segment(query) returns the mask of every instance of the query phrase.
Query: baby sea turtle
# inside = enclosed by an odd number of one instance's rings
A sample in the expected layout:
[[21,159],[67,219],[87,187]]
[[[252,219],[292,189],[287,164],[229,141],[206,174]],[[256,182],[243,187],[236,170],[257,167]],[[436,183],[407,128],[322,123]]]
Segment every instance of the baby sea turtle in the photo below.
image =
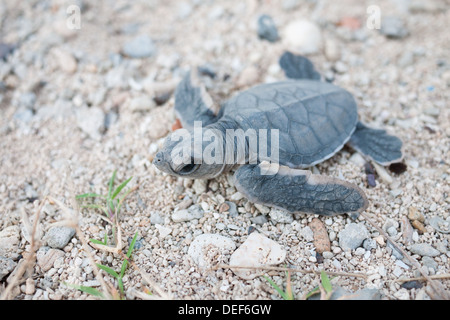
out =
[[[357,185],[332,177],[314,174],[305,169],[330,158],[347,144],[368,158],[384,166],[402,160],[402,143],[399,138],[389,135],[383,130],[369,128],[358,120],[357,105],[354,98],[348,91],[329,83],[321,81],[311,62],[306,58],[286,52],[280,59],[280,64],[290,80],[258,85],[236,95],[224,103],[218,112],[214,112],[214,104],[204,87],[197,83],[196,73],[192,71],[185,76],[175,91],[175,111],[184,129],[178,129],[168,136],[161,151],[157,153],[153,161],[157,168],[171,175],[188,178],[210,179],[237,167],[234,176],[235,188],[253,202],[294,212],[314,213],[322,215],[349,214],[355,218],[368,207],[368,201],[364,192]],[[278,140],[267,139],[266,151],[271,149],[277,141],[276,160],[273,156],[273,152],[254,155],[251,143],[255,142],[247,135],[242,139],[228,139],[230,130],[242,132],[256,132],[261,138],[266,129],[278,132]],[[205,154],[209,154],[223,161],[206,161]],[[198,129],[204,130],[199,143],[195,138]],[[180,139],[180,130],[185,130],[189,138]],[[220,142],[211,152],[212,141]],[[174,156],[182,157],[184,161],[174,160]],[[213,132],[205,139],[205,131]],[[227,161],[229,154],[233,162]],[[201,122],[202,127],[194,126]]]

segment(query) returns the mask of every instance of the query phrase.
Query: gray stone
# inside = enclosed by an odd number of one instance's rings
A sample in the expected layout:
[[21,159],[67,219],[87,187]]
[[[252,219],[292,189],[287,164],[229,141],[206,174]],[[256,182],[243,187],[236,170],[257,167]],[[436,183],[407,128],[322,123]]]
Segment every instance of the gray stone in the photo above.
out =
[[285,210],[275,209],[277,208],[272,208],[270,211],[269,215],[272,221],[276,223],[292,223],[294,219],[293,216],[293,214]]
[[12,260],[12,259],[1,256],[0,257],[0,281],[7,275],[13,271],[17,264],[17,263]]
[[431,257],[427,256],[425,256],[422,258],[422,262],[423,266],[425,266],[429,269],[434,269],[432,270],[437,271],[438,267],[438,263]]
[[438,216],[435,216],[429,219],[429,224],[437,231],[446,234],[450,233],[450,220],[445,220],[442,218]]
[[175,211],[172,215],[172,220],[175,222],[180,222],[189,221],[194,219],[198,219],[202,218],[204,213],[202,208],[198,205],[194,205],[186,209]]
[[400,260],[404,259],[403,258],[403,254],[394,247],[390,241],[387,241],[387,247],[391,249],[392,251],[392,255],[396,258]]
[[382,19],[380,31],[381,33],[382,34],[389,38],[398,39],[406,37],[409,33],[405,26],[403,22],[400,18],[391,16],[392,17],[386,17]]
[[430,245],[426,243],[415,243],[417,244],[413,244],[410,248],[410,251],[421,256],[425,256],[432,257],[440,255],[440,252],[436,249]]
[[58,227],[54,227],[50,228],[44,238],[44,239],[51,248],[62,249],[63,249],[72,238],[75,234],[75,229],[73,228],[68,227],[64,226],[56,226]]
[[266,217],[267,216],[262,215],[258,215],[258,216],[250,218],[251,222],[258,225],[262,225],[268,221]]
[[94,140],[100,140],[103,132],[104,131],[105,117],[103,110],[98,107],[94,107],[88,108],[87,106],[83,106],[76,111],[77,124],[80,129],[87,134]]
[[128,42],[123,46],[122,51],[123,54],[132,58],[144,58],[149,57],[154,55],[156,51],[155,45],[150,37],[146,35],[141,35],[136,37],[132,40]]
[[368,238],[363,241],[363,248],[368,251],[372,250],[370,249],[375,249],[377,248],[377,244],[375,240],[370,238]]
[[260,39],[264,39],[270,42],[275,42],[280,39],[279,38],[278,32],[275,24],[272,18],[268,15],[261,15],[258,20],[258,27],[257,32]]
[[0,231],[0,256],[7,258],[15,258],[15,256],[18,256],[17,249],[20,239],[20,227],[15,225],[7,227]]
[[365,239],[369,238],[369,233],[364,225],[360,223],[350,223],[341,231],[340,231],[338,235],[339,239],[339,246],[344,250],[351,250],[355,249],[361,245]]
[[152,211],[150,214],[150,223],[153,224],[157,224],[164,225],[165,220],[164,217],[161,216],[160,212],[156,211]]

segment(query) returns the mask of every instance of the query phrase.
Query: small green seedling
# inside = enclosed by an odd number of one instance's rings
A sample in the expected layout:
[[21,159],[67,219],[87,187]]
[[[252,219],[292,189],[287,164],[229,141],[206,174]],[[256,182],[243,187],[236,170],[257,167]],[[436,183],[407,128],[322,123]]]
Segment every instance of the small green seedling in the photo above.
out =
[[291,278],[290,271],[286,271],[286,280],[287,278],[286,285],[286,291],[283,291],[273,280],[268,277],[264,275],[263,276],[272,286],[281,296],[284,300],[294,300],[294,296],[292,290],[291,282]]
[[[127,268],[128,264],[130,258],[131,260],[131,255],[135,245],[137,238],[138,233],[136,232],[132,240],[129,248],[126,255],[127,258],[123,261],[120,273],[118,273],[113,269],[107,266],[100,264],[96,264],[98,268],[104,271],[113,277],[117,280],[120,293],[118,297],[115,292],[111,292],[111,296],[116,298],[123,299],[125,295],[124,290],[123,281],[123,277]],[[105,298],[103,293],[96,289],[91,287],[72,284],[67,283],[65,284],[69,286],[94,296],[102,298]]]
[[333,292],[331,281],[334,277],[330,279],[326,273],[322,270],[321,271],[320,277],[321,281],[321,284],[313,289],[309,292],[306,294],[305,299],[307,299],[316,294],[321,293],[321,300],[329,300]]
[[[120,211],[122,205],[124,200],[134,189],[132,188],[127,190],[123,195],[119,197],[119,195],[125,186],[131,181],[132,177],[121,183],[117,188],[113,189],[115,177],[116,177],[116,169],[112,175],[109,181],[108,186],[108,192],[106,196],[101,194],[93,193],[86,193],[75,196],[77,200],[80,200],[92,198],[99,198],[104,200],[104,204],[91,203],[82,205],[83,208],[88,208],[101,210],[105,215],[111,223],[113,227],[113,234],[115,238],[115,223]],[[107,240],[107,236],[105,235],[104,243],[98,240],[92,239],[91,238],[91,242],[98,244],[106,245]]]

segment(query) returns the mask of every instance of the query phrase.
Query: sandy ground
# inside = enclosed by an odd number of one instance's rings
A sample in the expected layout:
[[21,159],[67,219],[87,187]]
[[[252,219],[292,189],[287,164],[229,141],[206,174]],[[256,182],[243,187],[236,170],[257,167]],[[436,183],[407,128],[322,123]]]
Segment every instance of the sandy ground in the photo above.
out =
[[[321,6],[314,1],[292,1],[294,9],[286,9],[288,2],[268,1],[76,1],[81,8],[81,28],[73,30],[66,28],[68,1],[5,1],[0,6],[2,43],[18,45],[0,64],[0,231],[15,225],[16,240],[6,257],[20,264],[32,250],[23,215],[33,220],[47,194],[72,208],[74,195],[89,192],[107,194],[108,180],[116,169],[118,182],[133,177],[128,187],[139,186],[126,200],[118,220],[126,252],[130,240],[137,231],[139,245],[132,254],[137,269],[128,268],[123,281],[127,299],[140,299],[149,291],[159,297],[158,291],[142,277],[143,273],[174,299],[282,299],[262,276],[245,281],[228,268],[213,270],[199,267],[188,254],[189,245],[200,234],[214,233],[229,237],[238,247],[247,239],[249,226],[253,226],[287,251],[283,265],[305,270],[366,274],[366,279],[339,275],[331,283],[352,292],[365,288],[376,288],[384,299],[433,299],[429,285],[408,289],[401,287],[400,279],[420,276],[416,268],[397,259],[379,232],[360,217],[356,223],[365,225],[375,243],[373,248],[344,251],[340,248],[338,234],[352,221],[348,216],[321,217],[331,242],[331,250],[322,261],[317,261],[314,244],[308,236],[308,224],[316,216],[300,214],[287,221],[272,219],[266,207],[258,208],[237,194],[229,174],[207,182],[195,182],[167,176],[153,167],[150,161],[174,122],[173,95],[159,107],[151,102],[156,94],[169,92],[184,71],[199,65],[208,65],[218,73],[215,79],[207,79],[206,87],[218,103],[247,86],[284,79],[277,62],[283,51],[291,49],[283,35],[284,27],[298,19],[310,19],[319,26],[328,51],[322,49],[309,57],[320,72],[334,78],[334,83],[352,92],[358,102],[360,118],[372,126],[385,128],[403,139],[407,171],[398,175],[386,169],[377,172],[377,187],[369,187],[363,164],[351,149],[345,148],[331,159],[314,167],[315,172],[342,178],[363,187],[370,202],[367,214],[388,231],[395,241],[416,259],[430,276],[449,274],[449,235],[435,229],[429,222],[435,216],[448,223],[450,202],[449,169],[450,110],[448,106],[450,81],[448,27],[449,13],[444,2],[377,1],[382,16],[396,16],[403,20],[410,35],[400,39],[389,39],[378,31],[366,28],[367,8],[373,1],[327,1]],[[42,263],[33,263],[29,273],[13,286],[10,299],[88,299],[90,295],[63,284],[70,283],[101,288],[78,233],[63,249],[59,259],[45,271]],[[106,231],[112,240],[110,226],[95,209],[81,209],[78,225],[85,239],[102,239]],[[153,40],[155,51],[149,58],[134,59],[121,55],[123,45],[143,33]],[[262,13],[272,15],[282,39],[274,43],[258,39],[255,22]],[[203,217],[184,222],[173,222],[172,215],[176,206],[187,197],[203,209]],[[53,223],[64,221],[64,212],[58,204],[47,202],[40,212],[40,227],[44,236]],[[299,298],[319,284],[319,275],[292,273],[292,286],[295,297]],[[90,248],[95,261],[119,270],[124,256]],[[439,251],[430,258],[410,251],[411,244],[426,243]],[[228,262],[231,252],[210,249],[210,265]],[[415,212],[425,220],[419,228],[408,229],[410,212]],[[286,279],[283,271],[266,271],[279,286],[285,286]],[[226,201],[235,202],[239,214],[232,214],[219,208]],[[347,17],[356,18],[360,25],[354,30],[341,20]],[[254,224],[251,219],[262,214],[268,219],[262,224]],[[0,293],[7,287],[9,272],[0,282]],[[106,282],[117,288],[117,281],[103,273]],[[448,291],[450,282],[445,278],[436,280]]]

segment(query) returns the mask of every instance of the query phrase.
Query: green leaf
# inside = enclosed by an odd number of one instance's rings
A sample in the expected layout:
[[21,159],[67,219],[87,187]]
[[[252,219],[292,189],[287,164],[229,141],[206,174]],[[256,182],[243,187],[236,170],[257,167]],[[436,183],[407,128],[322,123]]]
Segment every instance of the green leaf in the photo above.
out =
[[333,291],[333,289],[330,280],[325,272],[322,269],[321,273],[320,278],[321,276],[321,282],[323,287],[327,293],[329,293]]
[[278,286],[273,280],[268,277],[264,275],[263,276],[272,286],[282,297],[285,300],[292,300],[292,298],[279,287]]
[[[132,192],[133,189],[131,187],[120,199],[119,203],[122,202],[123,199],[127,196],[128,196],[129,193]],[[120,212],[121,205],[120,204],[117,208],[116,212],[118,212],[116,213]]]
[[114,192],[111,198],[114,199],[121,191],[130,181],[133,178],[131,177],[117,187]]
[[95,239],[90,239],[91,242],[95,244],[103,245],[107,244],[103,242]]
[[76,195],[76,199],[80,199],[84,198],[95,197],[93,198],[98,197],[105,198],[105,196],[103,195],[98,194],[94,193],[83,193],[85,194]]
[[312,296],[316,294],[320,293],[320,291],[319,286],[314,287],[310,292],[309,290],[309,292],[305,297],[305,299],[307,299]]
[[81,291],[97,297],[103,298],[103,294],[98,290],[94,288],[90,287],[73,284],[67,283],[63,283],[66,285],[73,288],[77,289]]
[[117,272],[110,268],[106,266],[100,264],[96,264],[98,268],[102,269],[103,270],[112,276],[118,279],[119,278],[119,274],[117,274]]
[[[130,258],[136,242],[137,238],[138,232],[136,232],[133,238],[129,248],[126,255],[129,259]],[[128,262],[128,260],[124,260],[122,266],[120,276],[122,278],[125,272]]]
[[109,199],[111,198],[112,190],[116,174],[117,170],[114,170],[113,174],[109,182],[108,194],[107,198]]
[[124,290],[122,278],[118,278],[118,283],[119,289],[122,295],[124,295]]

